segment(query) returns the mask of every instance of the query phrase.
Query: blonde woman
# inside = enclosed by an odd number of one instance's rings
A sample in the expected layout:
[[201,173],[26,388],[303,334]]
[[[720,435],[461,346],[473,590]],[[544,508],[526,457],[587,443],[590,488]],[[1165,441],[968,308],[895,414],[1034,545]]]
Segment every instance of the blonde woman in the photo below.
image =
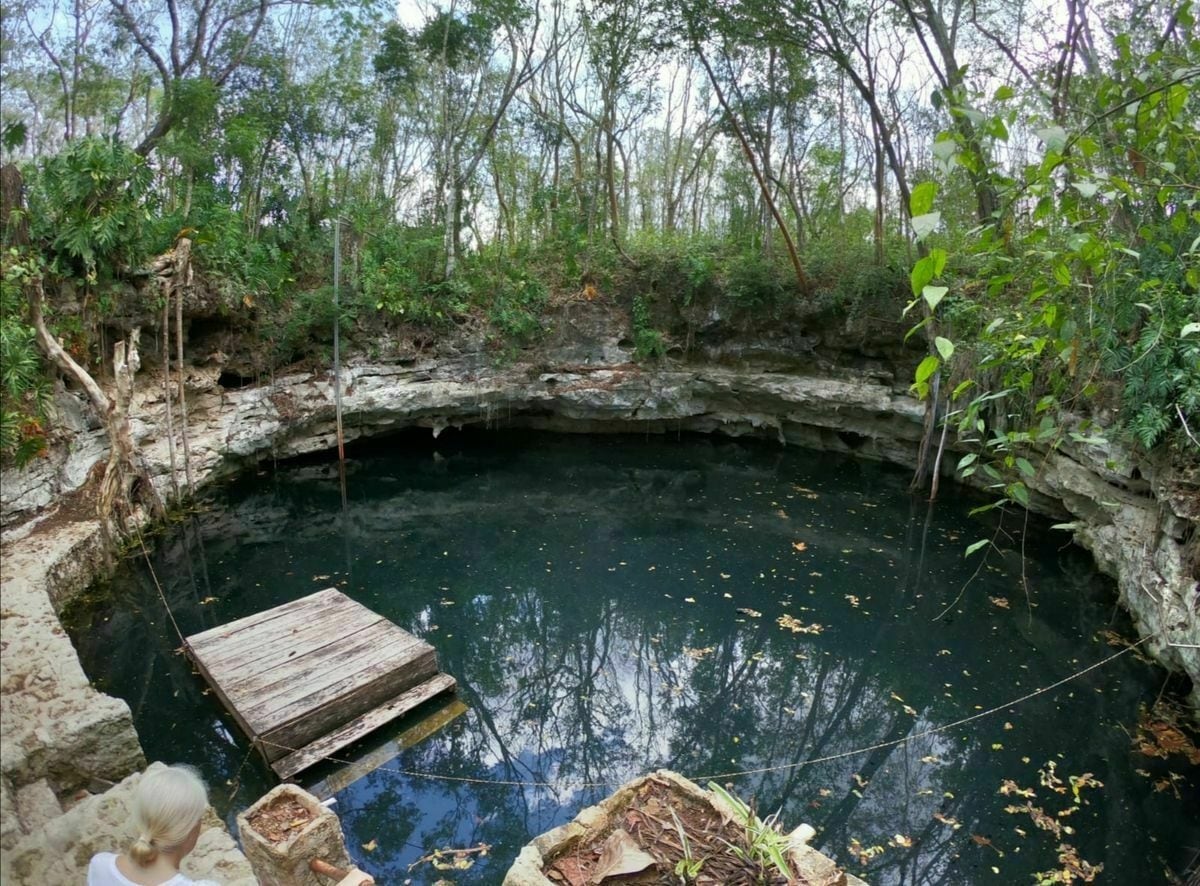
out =
[[195,848],[208,806],[207,792],[204,783],[191,767],[155,764],[144,773],[135,790],[132,817],[137,836],[126,853],[100,852],[92,858],[88,871],[87,886],[217,886],[209,881],[193,881],[179,872],[181,861]]

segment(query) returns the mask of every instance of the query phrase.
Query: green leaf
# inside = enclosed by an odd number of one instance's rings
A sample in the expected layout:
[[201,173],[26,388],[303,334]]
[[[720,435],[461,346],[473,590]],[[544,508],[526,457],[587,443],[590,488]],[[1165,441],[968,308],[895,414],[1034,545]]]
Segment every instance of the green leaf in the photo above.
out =
[[966,549],[964,553],[964,557],[968,557],[990,543],[988,539],[982,539],[970,544]]
[[[925,317],[905,334],[904,339],[905,342],[915,334],[930,323],[932,319],[931,317]],[[915,300],[912,304],[916,304]],[[907,308],[905,312],[907,314]]]
[[1064,264],[1056,264],[1053,269],[1053,274],[1056,281],[1061,285],[1066,286],[1070,284],[1071,280],[1071,275],[1069,270]]
[[959,460],[957,467],[958,470],[962,470],[976,461],[978,457],[978,453],[968,453]]
[[1016,460],[1016,464],[1021,473],[1028,477],[1032,477],[1036,476],[1036,471],[1032,464],[1026,459],[1022,457],[1018,457]]
[[1055,125],[1038,130],[1035,133],[1040,140],[1044,143],[1048,151],[1056,152],[1061,152],[1065,146],[1067,141],[1067,132],[1060,126]]
[[954,346],[952,342],[944,337],[939,336],[935,338],[935,346],[944,361],[949,361],[954,352]]
[[948,293],[948,287],[942,286],[937,286],[927,285],[923,287],[922,295],[929,306],[930,310],[934,310],[943,298]]
[[998,102],[1007,100],[1014,97],[1015,93],[1013,89],[1007,85],[1001,85],[995,92],[993,96],[993,100]]
[[975,382],[972,379],[968,379],[961,382],[956,386],[951,395],[951,400],[957,400],[959,396],[974,386]]
[[1028,490],[1022,482],[1017,482],[1010,485],[1007,491],[1011,497],[1024,507],[1028,508],[1030,500]]
[[925,256],[915,263],[910,275],[911,288],[914,296],[919,297],[924,287],[935,278],[935,263],[932,256]]
[[924,214],[915,216],[911,219],[911,223],[916,239],[918,242],[924,239],[936,230],[940,223],[941,217],[941,212],[930,212]]
[[927,381],[941,366],[941,362],[937,356],[929,355],[923,359],[916,369],[914,378],[917,383],[922,383]]
[[937,192],[936,182],[926,181],[915,186],[911,192],[910,201],[911,215],[915,218],[931,212]]

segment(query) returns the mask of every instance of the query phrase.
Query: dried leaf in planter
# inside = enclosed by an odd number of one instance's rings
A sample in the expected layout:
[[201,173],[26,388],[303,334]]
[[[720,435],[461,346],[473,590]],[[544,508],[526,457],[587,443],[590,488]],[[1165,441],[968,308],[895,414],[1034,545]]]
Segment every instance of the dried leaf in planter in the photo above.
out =
[[640,872],[656,863],[654,858],[640,848],[631,835],[623,829],[617,828],[604,843],[598,863],[592,874],[591,884],[600,884],[610,878],[623,876]]

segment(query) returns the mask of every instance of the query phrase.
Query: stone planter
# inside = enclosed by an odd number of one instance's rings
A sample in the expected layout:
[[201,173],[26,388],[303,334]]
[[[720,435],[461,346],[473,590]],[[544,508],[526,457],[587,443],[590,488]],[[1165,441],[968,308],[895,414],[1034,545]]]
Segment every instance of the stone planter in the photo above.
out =
[[[318,859],[340,868],[353,868],[346,851],[339,818],[308,792],[292,784],[285,783],[274,788],[236,818],[244,852],[261,886],[328,886],[330,880],[310,870],[310,861]],[[309,816],[309,820],[282,840],[273,840],[259,832],[253,824],[257,813],[290,802],[295,803]]]
[[[634,804],[645,786],[652,781],[667,785],[671,792],[712,808],[720,817],[736,819],[736,815],[721,798],[670,770],[659,770],[654,773],[628,782],[599,804],[584,809],[570,822],[540,835],[524,847],[503,880],[503,886],[562,886],[543,874],[543,867],[578,846],[591,844],[611,829],[627,808]],[[834,862],[806,844],[813,831],[806,825],[800,825],[791,835],[792,839],[788,854],[794,870],[799,874],[801,884],[816,886],[867,886],[864,882],[851,874],[841,871]]]

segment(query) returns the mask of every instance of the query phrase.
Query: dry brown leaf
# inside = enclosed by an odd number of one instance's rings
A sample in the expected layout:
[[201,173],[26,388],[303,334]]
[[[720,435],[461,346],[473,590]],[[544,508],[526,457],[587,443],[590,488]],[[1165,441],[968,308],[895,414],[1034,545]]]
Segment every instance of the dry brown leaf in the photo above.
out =
[[638,873],[655,864],[655,859],[639,847],[633,837],[622,828],[617,828],[604,843],[597,865],[592,874],[591,883],[600,884],[608,879]]

